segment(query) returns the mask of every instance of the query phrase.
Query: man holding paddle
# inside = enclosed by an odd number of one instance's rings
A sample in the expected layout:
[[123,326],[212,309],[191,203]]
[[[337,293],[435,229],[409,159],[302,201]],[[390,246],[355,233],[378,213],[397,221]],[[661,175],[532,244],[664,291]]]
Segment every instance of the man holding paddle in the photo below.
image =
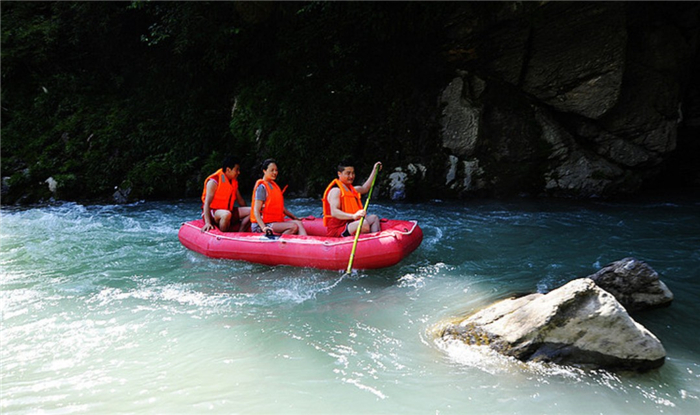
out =
[[338,166],[338,178],[333,180],[328,186],[324,193],[323,200],[323,222],[327,229],[327,235],[335,237],[346,237],[355,234],[380,231],[380,221],[377,215],[366,215],[366,210],[362,205],[360,195],[370,192],[374,183],[375,176],[382,166],[381,162],[376,162],[371,174],[362,186],[353,187],[355,176],[354,165],[344,160]]

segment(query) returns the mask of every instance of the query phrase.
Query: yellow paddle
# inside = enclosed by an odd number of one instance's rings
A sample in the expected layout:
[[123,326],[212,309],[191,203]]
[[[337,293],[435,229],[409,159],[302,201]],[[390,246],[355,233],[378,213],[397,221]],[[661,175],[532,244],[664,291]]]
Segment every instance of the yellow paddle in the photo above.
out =
[[[356,248],[361,231],[362,227],[365,217],[363,216],[360,220],[359,225],[357,229],[353,244],[349,261],[345,275],[351,274]],[[372,192],[379,170],[377,170],[373,178],[368,194],[366,202],[364,208],[366,216]]]

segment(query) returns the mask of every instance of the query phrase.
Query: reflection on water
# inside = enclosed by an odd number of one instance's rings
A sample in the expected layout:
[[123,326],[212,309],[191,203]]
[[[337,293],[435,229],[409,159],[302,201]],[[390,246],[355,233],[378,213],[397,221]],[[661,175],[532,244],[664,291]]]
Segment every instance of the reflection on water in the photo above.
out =
[[[1,413],[145,412],[150,413],[523,413],[693,413],[700,409],[700,354],[696,346],[700,309],[700,202],[690,197],[671,200],[631,203],[538,201],[389,204],[376,203],[372,210],[381,216],[418,220],[425,234],[421,247],[398,265],[386,269],[356,272],[344,278],[341,272],[285,267],[273,267],[207,258],[182,248],[176,237],[179,224],[197,215],[197,202],[141,203],[125,206],[86,206],[70,203],[38,208],[2,210],[0,226],[2,390]],[[605,264],[631,255],[651,265],[677,297],[670,308],[641,314],[636,318],[658,336],[669,353],[663,368],[646,374],[613,373],[518,362],[486,350],[435,339],[431,330],[437,322],[467,314],[514,293],[549,291],[574,278],[589,275]],[[319,214],[316,200],[290,200],[290,208],[300,216]]]

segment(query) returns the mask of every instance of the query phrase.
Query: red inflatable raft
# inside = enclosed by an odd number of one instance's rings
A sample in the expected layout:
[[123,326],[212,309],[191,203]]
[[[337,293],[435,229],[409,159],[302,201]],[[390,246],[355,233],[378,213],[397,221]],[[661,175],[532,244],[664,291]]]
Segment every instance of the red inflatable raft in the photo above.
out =
[[[324,227],[320,218],[309,217],[302,220],[308,236],[287,235],[268,237],[259,233],[236,233],[222,232],[217,229],[206,232],[201,232],[204,223],[201,219],[182,224],[177,237],[185,247],[209,257],[239,260],[268,265],[286,265],[334,270],[343,270],[347,268],[355,236],[338,238],[326,237]],[[423,233],[416,221],[405,221],[381,219],[381,232],[360,235],[357,245],[352,269],[372,269],[393,266],[416,249],[422,243]]]

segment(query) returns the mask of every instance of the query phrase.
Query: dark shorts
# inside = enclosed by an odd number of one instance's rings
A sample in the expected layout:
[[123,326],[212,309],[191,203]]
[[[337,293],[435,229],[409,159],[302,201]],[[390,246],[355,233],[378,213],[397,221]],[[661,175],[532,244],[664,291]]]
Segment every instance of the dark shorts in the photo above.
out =
[[[251,223],[251,232],[256,233],[263,233],[263,231],[262,229],[256,221],[255,223]],[[276,222],[270,222],[272,223],[267,223],[266,226],[271,227]]]

